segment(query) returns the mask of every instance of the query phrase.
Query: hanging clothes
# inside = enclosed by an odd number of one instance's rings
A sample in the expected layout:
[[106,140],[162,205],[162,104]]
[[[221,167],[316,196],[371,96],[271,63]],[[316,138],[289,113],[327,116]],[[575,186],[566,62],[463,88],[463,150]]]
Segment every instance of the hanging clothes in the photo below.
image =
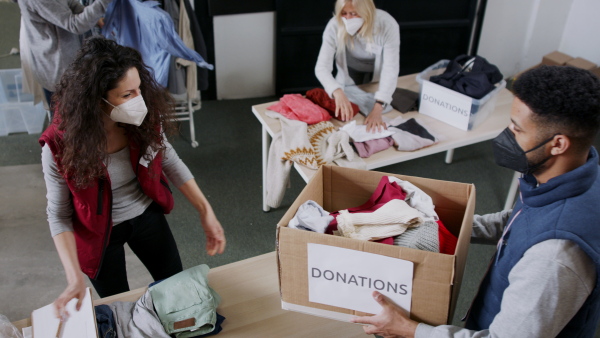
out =
[[32,67],[33,59],[30,46],[27,37],[27,29],[28,29],[23,17],[21,17],[20,24],[20,35],[19,39],[20,49],[20,54],[22,74],[23,74],[22,79],[23,92],[33,94],[34,98],[33,102],[34,106],[43,100],[44,94],[42,86],[36,81]]
[[109,6],[105,15],[105,25],[102,32],[105,37],[114,40],[119,44],[137,49],[142,55],[144,61],[151,70],[157,82],[165,88],[168,84],[169,61],[171,55],[188,60],[194,61],[197,65],[212,70],[214,65],[209,64],[196,52],[187,48],[175,30],[172,19],[166,12],[159,8],[157,1],[140,2],[136,0],[114,0]]
[[[198,73],[198,69],[193,62],[179,58],[176,58],[177,66],[179,71],[185,72],[187,98],[195,102],[200,102],[200,95],[198,91],[198,84],[197,79]],[[190,18],[183,0],[179,4],[180,12],[177,22],[178,30],[179,35],[186,46],[191,49],[194,49],[194,40],[190,28]],[[206,58],[206,53],[200,55],[204,58]],[[207,73],[206,69],[203,70]]]
[[[180,5],[180,12],[183,14],[185,8],[185,14],[189,22],[189,29],[191,34],[193,46],[192,48],[201,55],[204,60],[208,60],[208,54],[207,49],[200,25],[195,14],[195,12],[190,3],[189,0],[181,0]],[[209,80],[208,69],[200,67],[202,68],[195,68],[197,71],[197,90],[208,90]],[[183,40],[186,41],[185,35],[182,35]],[[183,22],[183,18],[180,16],[180,22]],[[188,72],[188,81],[190,81],[190,76]],[[188,93],[190,88],[188,83]]]
[[[186,90],[186,74],[185,69],[178,67],[176,61],[176,57],[170,55],[168,82],[168,91],[173,94],[185,94]],[[179,29],[178,29],[180,17],[180,13],[179,6],[177,0],[164,0],[162,7],[169,15],[173,21],[175,29],[181,38],[181,33]]]

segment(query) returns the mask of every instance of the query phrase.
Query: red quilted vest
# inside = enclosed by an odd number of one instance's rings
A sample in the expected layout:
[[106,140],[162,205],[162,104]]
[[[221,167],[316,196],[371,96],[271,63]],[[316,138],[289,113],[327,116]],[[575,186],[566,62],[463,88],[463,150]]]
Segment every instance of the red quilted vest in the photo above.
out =
[[[77,249],[78,258],[82,271],[88,276],[93,279],[97,277],[102,261],[104,251],[108,244],[112,227],[112,192],[110,178],[98,179],[87,188],[76,188],[72,179],[65,178],[71,193],[74,212],[73,217],[73,226]],[[136,144],[130,143],[129,147],[132,167],[137,177],[143,192],[162,207],[166,215],[172,210],[174,203],[173,197],[165,176],[162,172],[162,156],[159,152],[150,164],[151,170],[139,163],[142,155],[139,148]],[[55,122],[49,126],[40,137],[39,142],[42,147],[47,144],[54,155],[58,168],[62,167],[60,161],[56,159],[56,155],[62,153],[62,132],[57,129]]]

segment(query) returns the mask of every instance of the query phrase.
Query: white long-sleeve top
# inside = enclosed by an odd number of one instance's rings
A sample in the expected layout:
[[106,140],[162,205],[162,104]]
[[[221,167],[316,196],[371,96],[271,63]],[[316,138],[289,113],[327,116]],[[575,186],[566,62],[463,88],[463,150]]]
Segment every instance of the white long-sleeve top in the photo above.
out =
[[[391,102],[393,93],[397,85],[399,70],[400,31],[399,26],[395,19],[385,11],[377,9],[375,14],[372,49],[375,53],[375,60],[373,78],[372,82],[379,82],[379,87],[375,94],[375,99],[387,103]],[[322,43],[315,69],[316,76],[327,93],[331,96],[334,91],[349,85],[354,85],[354,81],[349,77],[345,48],[338,49],[338,24],[334,16],[329,22],[324,30]],[[332,74],[334,57],[338,75],[334,78]]]
[[[142,192],[131,164],[130,158],[129,147],[125,148],[109,156],[106,164],[110,179],[113,197],[112,218],[114,225],[141,215],[152,202],[150,198]],[[43,145],[42,150],[42,166],[47,189],[47,212],[51,235],[55,236],[66,231],[73,231],[72,217],[73,209],[70,190],[64,178],[59,172],[52,153],[48,145]],[[194,177],[188,167],[183,163],[170,143],[165,141],[166,148],[162,160],[162,170],[174,186],[178,187]]]

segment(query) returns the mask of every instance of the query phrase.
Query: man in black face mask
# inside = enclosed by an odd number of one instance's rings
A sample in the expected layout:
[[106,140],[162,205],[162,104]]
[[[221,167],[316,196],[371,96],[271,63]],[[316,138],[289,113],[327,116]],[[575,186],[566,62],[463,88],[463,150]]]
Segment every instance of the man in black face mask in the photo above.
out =
[[466,328],[451,326],[434,327],[410,320],[401,309],[380,294],[374,292],[374,299],[384,307],[381,313],[372,317],[356,317],[353,322],[371,324],[364,327],[366,333],[386,336],[426,337],[593,337],[600,317],[600,183],[599,156],[592,144],[600,127],[600,79],[587,71],[571,67],[541,66],[522,74],[513,85],[515,96],[511,112],[511,123],[493,142],[494,156],[497,164],[523,173],[520,183],[520,196],[513,209],[483,216],[475,215],[473,227],[473,238],[497,242],[497,250],[467,315]]

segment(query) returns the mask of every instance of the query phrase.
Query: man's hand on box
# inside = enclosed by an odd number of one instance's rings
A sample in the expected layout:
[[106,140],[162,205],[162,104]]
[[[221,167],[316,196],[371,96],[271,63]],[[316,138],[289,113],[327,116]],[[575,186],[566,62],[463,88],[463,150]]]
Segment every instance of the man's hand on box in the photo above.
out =
[[382,294],[376,291],[373,292],[373,297],[382,307],[382,311],[378,314],[374,316],[352,317],[351,322],[355,323],[368,324],[362,327],[366,334],[376,334],[385,337],[401,337],[410,338],[414,337],[418,323],[410,319],[402,308],[399,307]]

